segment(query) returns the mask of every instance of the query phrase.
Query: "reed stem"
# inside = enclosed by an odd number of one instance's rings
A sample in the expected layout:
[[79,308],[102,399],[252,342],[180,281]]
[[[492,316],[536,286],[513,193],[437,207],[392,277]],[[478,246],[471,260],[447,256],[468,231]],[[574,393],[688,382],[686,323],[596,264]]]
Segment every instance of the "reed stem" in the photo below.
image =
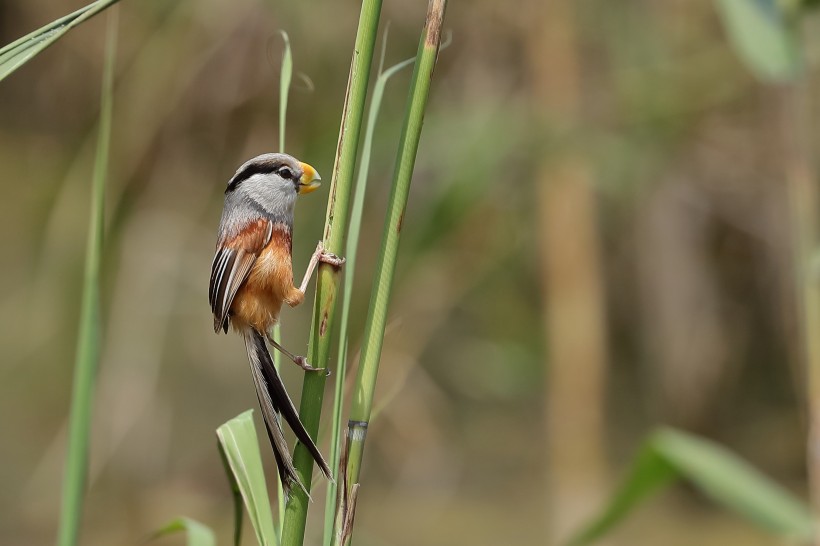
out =
[[[365,329],[363,345],[348,426],[350,440],[345,477],[346,481],[342,486],[351,492],[358,481],[367,429],[371,415],[376,381],[386,325],[387,313],[397,258],[400,236],[432,77],[440,45],[441,29],[447,0],[430,0],[425,24],[417,54],[399,146],[391,191],[384,226],[383,239],[374,277],[373,288]],[[334,534],[334,544],[345,544],[350,540],[351,530],[340,529],[344,521],[352,521],[352,516],[337,519],[337,528]]]
[[78,541],[83,509],[87,478],[89,445],[93,401],[100,350],[100,273],[104,226],[104,208],[106,176],[108,169],[113,89],[113,79],[117,37],[118,13],[116,9],[109,12],[107,28],[98,139],[92,182],[90,217],[77,347],[68,430],[68,443],[57,542],[58,546],[75,546]]
[[[343,431],[342,424],[343,391],[345,383],[347,359],[349,347],[348,332],[350,307],[352,302],[352,296],[356,262],[367,185],[374,132],[387,82],[393,75],[414,62],[414,57],[401,62],[383,71],[388,32],[384,31],[379,70],[379,75],[373,88],[357,177],[345,254],[346,259],[340,322],[339,351],[335,373],[335,380],[330,457],[331,468],[338,468],[340,463],[340,448]],[[325,534],[323,544],[329,546],[332,540],[334,513],[338,483],[331,483],[327,490],[325,512]]]
[[[347,227],[348,211],[369,79],[382,4],[382,0],[363,0],[344,104],[337,149],[330,187],[323,242],[327,250],[338,254],[342,252]],[[313,318],[309,344],[309,361],[314,366],[323,368],[328,365],[332,330],[340,275],[340,271],[322,262],[318,269]],[[305,374],[300,407],[300,418],[312,438],[317,438],[326,378],[325,373],[309,372]],[[282,546],[301,546],[304,539],[308,502],[307,494],[295,487],[287,502],[282,537]],[[302,483],[310,490],[313,465],[312,456],[303,445],[297,444],[294,453],[294,463]]]

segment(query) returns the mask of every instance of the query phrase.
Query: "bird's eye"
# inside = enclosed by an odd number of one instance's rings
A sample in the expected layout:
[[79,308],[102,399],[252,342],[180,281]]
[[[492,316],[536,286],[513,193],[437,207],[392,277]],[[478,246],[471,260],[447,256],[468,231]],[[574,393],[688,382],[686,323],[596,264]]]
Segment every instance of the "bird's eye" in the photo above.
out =
[[277,171],[278,175],[284,179],[289,180],[290,180],[294,177],[293,173],[291,169],[287,167],[282,167]]

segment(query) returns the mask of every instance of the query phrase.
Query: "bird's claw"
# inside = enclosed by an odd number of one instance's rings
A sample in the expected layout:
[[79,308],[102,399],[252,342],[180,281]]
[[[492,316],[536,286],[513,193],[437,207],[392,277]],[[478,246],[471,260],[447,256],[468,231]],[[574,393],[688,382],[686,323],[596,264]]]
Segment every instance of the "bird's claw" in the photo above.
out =
[[320,254],[320,262],[326,263],[335,267],[340,268],[344,264],[346,260],[344,257],[340,257],[335,254],[325,251]]
[[318,257],[319,261],[330,265],[336,268],[340,268],[344,264],[346,260],[344,257],[340,257],[335,254],[330,252],[325,249],[322,241],[319,241],[316,250]]
[[299,367],[306,371],[316,372],[320,372],[322,371],[326,372],[326,375],[329,375],[329,371],[325,368],[320,368],[314,367],[309,364],[307,360],[304,356],[298,356],[293,360]]

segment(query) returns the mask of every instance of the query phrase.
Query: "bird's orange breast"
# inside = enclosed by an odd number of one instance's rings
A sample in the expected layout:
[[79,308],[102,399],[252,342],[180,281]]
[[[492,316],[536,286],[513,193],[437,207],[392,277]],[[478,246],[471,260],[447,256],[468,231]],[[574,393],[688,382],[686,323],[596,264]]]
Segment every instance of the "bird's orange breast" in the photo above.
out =
[[291,248],[291,235],[283,229],[274,229],[270,241],[258,255],[245,281],[236,294],[231,307],[231,320],[235,327],[239,329],[246,324],[252,326],[261,332],[266,332],[277,323],[282,304],[286,296],[293,287]]

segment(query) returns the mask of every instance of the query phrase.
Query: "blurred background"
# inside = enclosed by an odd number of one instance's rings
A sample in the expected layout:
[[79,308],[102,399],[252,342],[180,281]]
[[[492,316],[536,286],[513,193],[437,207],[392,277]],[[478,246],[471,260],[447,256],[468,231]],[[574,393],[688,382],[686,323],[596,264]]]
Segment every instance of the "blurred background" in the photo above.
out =
[[[450,3],[445,21],[454,38],[437,66],[410,198],[377,394],[378,414],[370,431],[356,522],[356,542],[363,545],[556,544],[595,512],[628,468],[644,438],[659,424],[676,426],[722,443],[800,496],[806,498],[804,381],[794,269],[788,178],[797,171],[811,180],[812,82],[764,84],[732,50],[714,2],[704,0],[622,1],[523,0],[514,4],[475,0]],[[287,149],[330,178],[359,5],[352,1],[123,1],[121,5],[103,294],[105,338],[97,393],[84,545],[142,544],[161,525],[180,513],[206,522],[227,545],[232,533],[232,501],[216,448],[215,427],[256,403],[240,338],[213,335],[206,291],[224,187],[238,165],[258,153],[277,150],[280,28],[290,33],[297,74],[291,91]],[[0,85],[0,347],[0,538],[4,544],[50,544],[55,537],[86,233],[105,20],[103,15],[80,27]],[[766,545],[782,543],[681,485],[656,496],[606,539],[608,544]],[[390,82],[376,135],[352,318],[353,346],[361,334],[410,72]],[[84,5],[85,1],[0,1],[0,43],[5,43]],[[414,55],[427,3],[386,0],[382,20],[391,22],[387,64]],[[328,186],[298,202],[294,243],[295,270],[301,271],[322,232]],[[303,354],[309,331],[310,303],[282,314],[285,346]],[[306,544],[320,541],[324,483],[317,483]],[[295,396],[301,387],[301,370],[286,365],[284,379]],[[263,444],[270,484],[276,468]],[[327,418],[319,445],[327,451]],[[177,536],[158,543],[182,544]]]

